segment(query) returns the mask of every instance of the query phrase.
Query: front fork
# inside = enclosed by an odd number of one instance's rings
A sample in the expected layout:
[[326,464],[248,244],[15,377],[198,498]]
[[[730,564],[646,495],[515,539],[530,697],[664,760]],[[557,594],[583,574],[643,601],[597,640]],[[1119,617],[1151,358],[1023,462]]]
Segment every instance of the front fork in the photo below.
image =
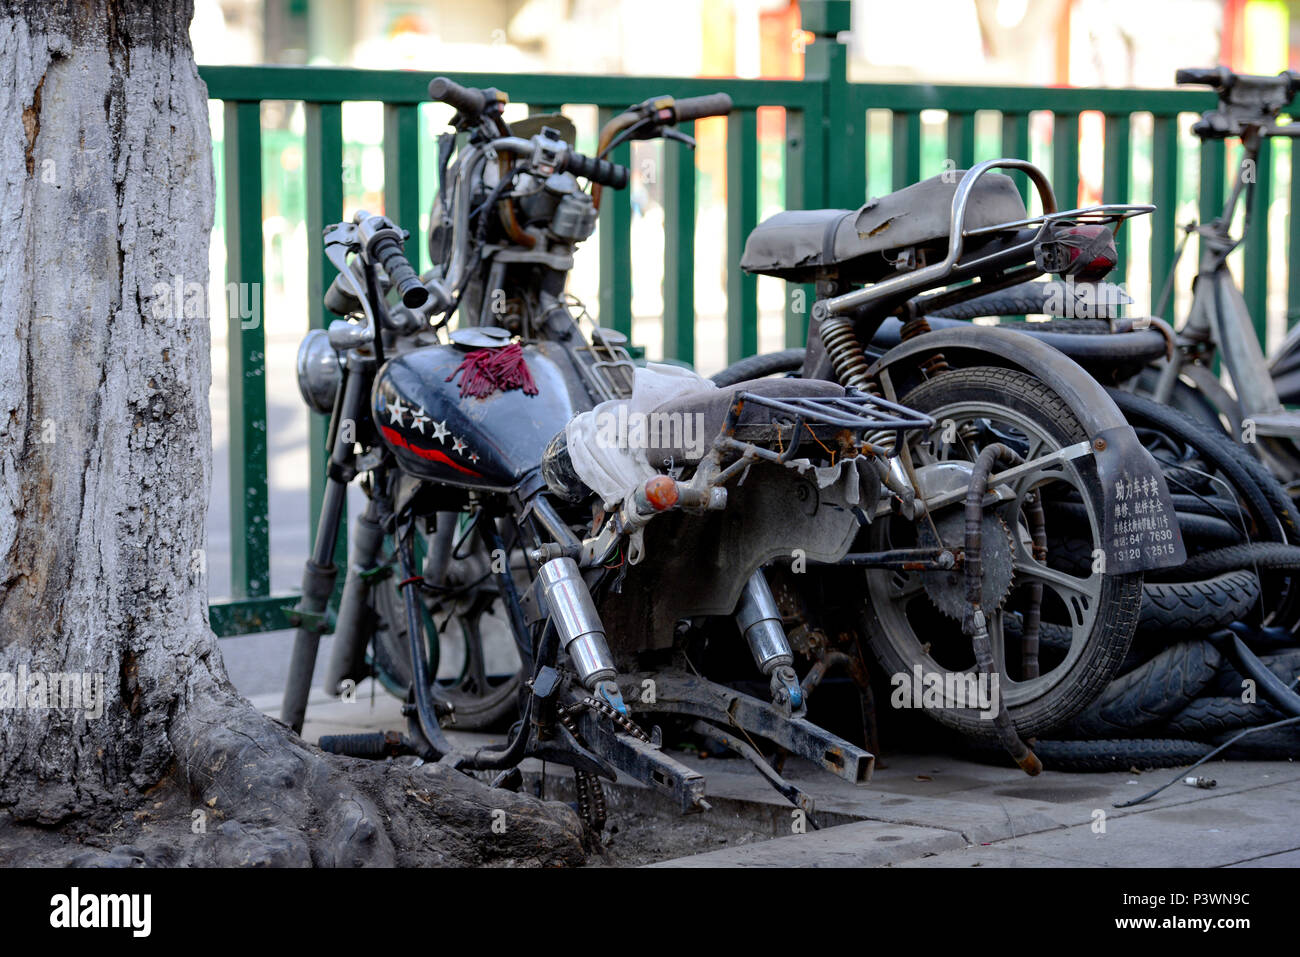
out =
[[[540,585],[547,610],[555,624],[562,643],[582,683],[590,692],[601,697],[622,714],[628,713],[616,681],[617,673],[598,612],[577,564],[572,558],[558,557],[542,564],[539,574]],[[788,715],[799,716],[805,712],[804,694],[793,667],[793,656],[775,600],[761,569],[755,572],[747,582],[735,612],[735,618],[762,673],[770,678],[773,703]]]
[[617,674],[596,607],[576,561],[568,557],[558,557],[542,564],[539,571],[539,581],[546,607],[564,647],[583,685],[593,694],[602,698],[625,717],[629,713],[615,679]]
[[349,482],[353,472],[354,442],[339,440],[339,432],[346,427],[353,434],[357,423],[361,421],[375,359],[352,350],[348,356],[339,398],[331,421],[329,466],[316,533],[313,553],[304,570],[301,598],[289,614],[297,627],[282,707],[281,720],[301,733],[321,635],[328,630],[328,605],[337,577],[333,556]]

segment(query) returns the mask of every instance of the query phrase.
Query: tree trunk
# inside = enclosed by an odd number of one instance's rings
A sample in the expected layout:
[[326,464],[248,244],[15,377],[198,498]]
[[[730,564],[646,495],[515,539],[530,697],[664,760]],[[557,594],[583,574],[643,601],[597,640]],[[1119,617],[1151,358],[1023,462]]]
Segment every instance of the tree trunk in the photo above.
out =
[[189,2],[0,0],[0,181],[4,252],[0,268],[0,807],[9,809],[9,835],[21,824],[56,825],[104,853],[124,834],[135,843],[112,851],[111,860],[167,863],[476,863],[495,859],[576,863],[582,855],[580,825],[570,809],[486,788],[458,772],[329,758],[253,709],[231,688],[208,623],[204,523],[211,471],[209,334],[206,293],[214,192],[206,93],[189,49]]

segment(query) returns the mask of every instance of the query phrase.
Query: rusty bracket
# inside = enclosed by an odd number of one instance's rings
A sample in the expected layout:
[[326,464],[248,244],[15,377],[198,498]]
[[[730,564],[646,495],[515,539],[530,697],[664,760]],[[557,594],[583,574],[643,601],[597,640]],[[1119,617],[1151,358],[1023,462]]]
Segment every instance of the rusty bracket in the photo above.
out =
[[[833,774],[858,786],[869,783],[874,765],[874,756],[803,718],[789,717],[773,705],[686,672],[671,669],[657,672],[645,672],[619,677],[625,700],[633,712],[682,714],[705,719],[721,726],[742,730],[750,735],[765,738]],[[644,694],[646,688],[653,688],[653,696]]]

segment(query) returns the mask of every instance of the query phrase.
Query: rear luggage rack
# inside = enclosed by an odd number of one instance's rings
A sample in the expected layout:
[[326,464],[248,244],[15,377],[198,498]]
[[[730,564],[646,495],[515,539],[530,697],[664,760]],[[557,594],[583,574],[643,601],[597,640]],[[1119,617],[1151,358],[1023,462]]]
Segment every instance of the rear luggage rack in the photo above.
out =
[[[841,396],[773,396],[744,391],[736,395],[724,421],[718,440],[726,447],[747,452],[767,460],[784,464],[792,459],[800,445],[798,437],[805,427],[824,426],[851,432],[866,446],[862,451],[885,457],[895,456],[904,444],[902,433],[909,430],[934,428],[934,418],[881,397],[850,388]],[[778,452],[734,438],[746,403],[762,406],[790,416],[789,422],[772,422],[769,427],[773,430],[765,438],[782,446]],[[891,432],[896,435],[892,447],[866,443],[864,436]],[[784,430],[789,424],[793,425],[788,446],[782,441]]]

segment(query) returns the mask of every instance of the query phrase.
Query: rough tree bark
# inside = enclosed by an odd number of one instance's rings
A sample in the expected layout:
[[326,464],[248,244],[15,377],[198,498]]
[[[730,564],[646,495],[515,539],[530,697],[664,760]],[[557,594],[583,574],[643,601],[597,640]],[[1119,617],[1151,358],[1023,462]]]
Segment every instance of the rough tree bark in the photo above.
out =
[[[211,469],[209,332],[206,318],[189,318],[175,301],[160,308],[155,286],[206,282],[214,190],[205,88],[197,74],[187,33],[193,4],[168,0],[0,0],[0,477],[0,809],[0,860],[66,861],[72,852],[24,842],[22,835],[61,833],[75,838],[82,863],[575,863],[582,859],[582,827],[569,808],[499,791],[445,768],[381,765],[325,756],[249,706],[232,689],[208,624],[203,573],[204,521]],[[24,670],[29,675],[102,675],[103,716],[15,701],[14,691],[42,699],[30,683],[15,686]],[[201,810],[206,832],[190,826]]]

